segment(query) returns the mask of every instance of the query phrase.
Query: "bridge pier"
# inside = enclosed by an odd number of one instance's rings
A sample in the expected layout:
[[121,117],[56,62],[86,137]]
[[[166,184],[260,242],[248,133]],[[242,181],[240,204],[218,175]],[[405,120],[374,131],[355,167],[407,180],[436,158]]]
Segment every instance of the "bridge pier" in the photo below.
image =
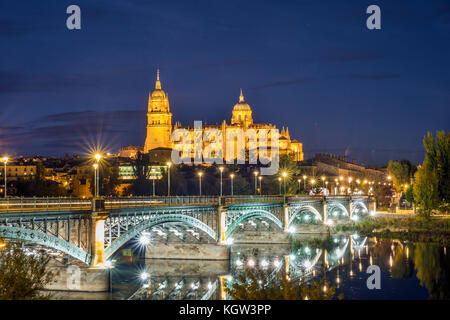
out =
[[352,220],[353,214],[353,200],[354,199],[350,198],[349,203],[349,216],[350,220]]
[[226,229],[226,216],[227,212],[225,207],[222,205],[220,205],[218,209],[218,224],[217,222],[218,228],[218,238],[217,240],[219,244],[226,244],[226,235],[225,237]]
[[105,225],[105,221],[107,217],[106,211],[104,211],[104,199],[93,199],[93,211],[91,212],[90,235],[90,240],[91,266],[95,267],[99,267],[103,266],[105,262],[104,257],[105,246],[104,243]]
[[283,217],[284,227],[284,232],[289,232],[289,204],[285,203],[283,206],[284,213]]

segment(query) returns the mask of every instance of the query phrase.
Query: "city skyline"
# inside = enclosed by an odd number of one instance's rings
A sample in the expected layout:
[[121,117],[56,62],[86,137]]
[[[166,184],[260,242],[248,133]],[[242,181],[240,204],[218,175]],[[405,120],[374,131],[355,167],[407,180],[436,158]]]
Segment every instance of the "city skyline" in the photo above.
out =
[[128,145],[144,146],[148,94],[153,90],[154,75],[159,67],[174,115],[174,120],[190,126],[197,119],[213,125],[229,118],[240,88],[244,89],[246,99],[255,111],[255,121],[288,126],[294,138],[302,142],[306,159],[318,152],[339,154],[369,165],[384,165],[391,159],[409,159],[417,164],[423,160],[422,138],[427,133],[448,128],[450,95],[448,75],[444,72],[450,65],[449,22],[450,7],[446,1],[439,1],[427,6],[425,1],[417,1],[407,6],[381,1],[383,28],[376,31],[366,30],[366,6],[355,2],[341,4],[329,3],[327,11],[309,1],[277,3],[231,2],[223,4],[205,2],[166,4],[159,2],[148,5],[139,1],[78,2],[82,15],[82,30],[70,32],[65,26],[67,1],[49,2],[45,4],[2,4],[0,12],[1,37],[10,45],[1,53],[0,72],[0,150],[13,156],[38,154],[53,156],[85,152],[99,144],[108,151],[115,152]]

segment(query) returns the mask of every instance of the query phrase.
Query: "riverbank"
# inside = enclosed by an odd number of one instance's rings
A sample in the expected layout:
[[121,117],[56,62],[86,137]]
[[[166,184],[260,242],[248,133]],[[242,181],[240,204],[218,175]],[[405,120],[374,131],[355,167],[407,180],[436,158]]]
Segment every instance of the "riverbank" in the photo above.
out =
[[407,218],[381,217],[371,217],[359,222],[351,223],[353,224],[338,225],[332,228],[332,233],[351,232],[356,232],[365,236],[374,236],[393,239],[393,238],[417,242],[424,242],[437,243],[444,246],[450,245],[450,217],[432,217],[428,219],[422,219],[412,216]]

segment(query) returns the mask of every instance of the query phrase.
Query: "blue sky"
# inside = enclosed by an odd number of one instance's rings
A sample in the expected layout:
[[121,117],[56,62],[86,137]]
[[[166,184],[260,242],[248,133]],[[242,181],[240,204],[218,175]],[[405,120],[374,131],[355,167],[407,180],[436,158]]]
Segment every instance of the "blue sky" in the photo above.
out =
[[[169,95],[173,120],[192,126],[194,119],[216,124],[230,119],[233,105],[237,102],[240,87],[252,109],[254,121],[289,127],[291,136],[303,142],[306,156],[311,156],[316,152],[327,152],[345,155],[366,164],[380,165],[391,159],[407,158],[417,163],[423,160],[422,138],[428,131],[449,130],[450,120],[450,1],[136,1],[4,1],[0,6],[0,152],[16,155],[82,153],[94,145],[100,144],[115,152],[125,145],[144,145],[148,93],[154,89],[156,69],[160,69],[163,88]],[[81,9],[81,31],[69,31],[66,27],[66,7],[76,3]],[[366,7],[376,3],[381,9],[382,30],[366,29]]]

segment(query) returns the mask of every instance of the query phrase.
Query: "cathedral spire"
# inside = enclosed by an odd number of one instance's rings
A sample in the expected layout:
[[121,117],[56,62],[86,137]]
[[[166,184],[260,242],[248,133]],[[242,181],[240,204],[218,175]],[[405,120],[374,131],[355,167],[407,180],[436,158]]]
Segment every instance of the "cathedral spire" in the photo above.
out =
[[157,78],[155,86],[156,91],[157,90],[161,90],[161,85],[160,78],[159,74],[160,76],[160,72],[158,68],[157,70]]
[[244,98],[242,90],[242,89],[241,87],[240,92],[239,103],[240,103],[244,102]]

